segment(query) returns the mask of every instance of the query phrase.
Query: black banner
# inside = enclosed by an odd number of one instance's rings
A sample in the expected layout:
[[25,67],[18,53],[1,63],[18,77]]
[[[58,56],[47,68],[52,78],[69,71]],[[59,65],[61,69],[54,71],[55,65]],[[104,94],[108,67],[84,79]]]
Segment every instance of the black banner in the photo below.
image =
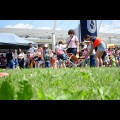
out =
[[84,40],[84,36],[87,35],[93,36],[97,36],[97,21],[95,20],[80,20],[80,28],[81,42],[85,41]]

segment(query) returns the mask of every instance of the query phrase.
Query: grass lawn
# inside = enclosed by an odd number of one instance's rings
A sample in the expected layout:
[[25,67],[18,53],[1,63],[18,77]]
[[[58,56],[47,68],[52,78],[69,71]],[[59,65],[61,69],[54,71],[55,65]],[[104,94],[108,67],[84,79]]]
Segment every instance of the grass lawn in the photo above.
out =
[[76,68],[56,69],[45,69],[41,68],[37,69],[25,69],[19,70],[21,69],[11,70],[2,70],[1,68],[0,72],[5,72],[9,73],[9,76],[3,77],[0,78],[0,99],[3,100],[116,100],[120,99],[120,68],[116,67],[108,67],[104,68]]

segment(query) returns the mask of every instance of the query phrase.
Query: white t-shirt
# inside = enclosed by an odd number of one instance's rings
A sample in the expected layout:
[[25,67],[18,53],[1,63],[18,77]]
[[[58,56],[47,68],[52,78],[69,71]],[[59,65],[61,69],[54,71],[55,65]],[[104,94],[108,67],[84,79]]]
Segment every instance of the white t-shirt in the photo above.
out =
[[18,57],[19,58],[21,59],[24,58],[24,53],[23,52],[19,54]]
[[66,47],[66,45],[58,44],[60,45],[55,46],[56,51],[57,49],[61,49],[64,50]]
[[[91,46],[91,44],[89,44],[87,48],[88,50],[88,52],[90,52]],[[93,53],[92,51],[91,55],[95,55],[95,49],[93,49]]]
[[30,49],[29,47],[30,54],[34,54],[34,48],[32,46]]

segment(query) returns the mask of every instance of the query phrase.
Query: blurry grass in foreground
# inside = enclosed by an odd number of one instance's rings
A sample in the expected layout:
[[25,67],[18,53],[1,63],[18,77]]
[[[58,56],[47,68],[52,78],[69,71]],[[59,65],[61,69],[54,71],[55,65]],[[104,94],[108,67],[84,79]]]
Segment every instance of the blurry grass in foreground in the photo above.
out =
[[11,75],[4,77],[0,78],[0,100],[113,100],[120,99],[120,68],[114,67],[110,67],[108,68],[76,68],[56,69],[26,69],[18,70],[20,69],[14,70],[2,70],[1,68],[0,72],[7,72]]

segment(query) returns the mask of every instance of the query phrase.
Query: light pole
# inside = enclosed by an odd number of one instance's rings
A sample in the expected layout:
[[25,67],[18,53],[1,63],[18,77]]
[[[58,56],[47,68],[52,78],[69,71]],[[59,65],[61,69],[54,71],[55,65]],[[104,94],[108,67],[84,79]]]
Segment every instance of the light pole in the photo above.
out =
[[52,36],[52,49],[55,53],[55,45],[56,41],[55,34],[56,24],[56,20],[54,20],[54,23]]
[[111,45],[111,37],[109,37],[109,42]]

